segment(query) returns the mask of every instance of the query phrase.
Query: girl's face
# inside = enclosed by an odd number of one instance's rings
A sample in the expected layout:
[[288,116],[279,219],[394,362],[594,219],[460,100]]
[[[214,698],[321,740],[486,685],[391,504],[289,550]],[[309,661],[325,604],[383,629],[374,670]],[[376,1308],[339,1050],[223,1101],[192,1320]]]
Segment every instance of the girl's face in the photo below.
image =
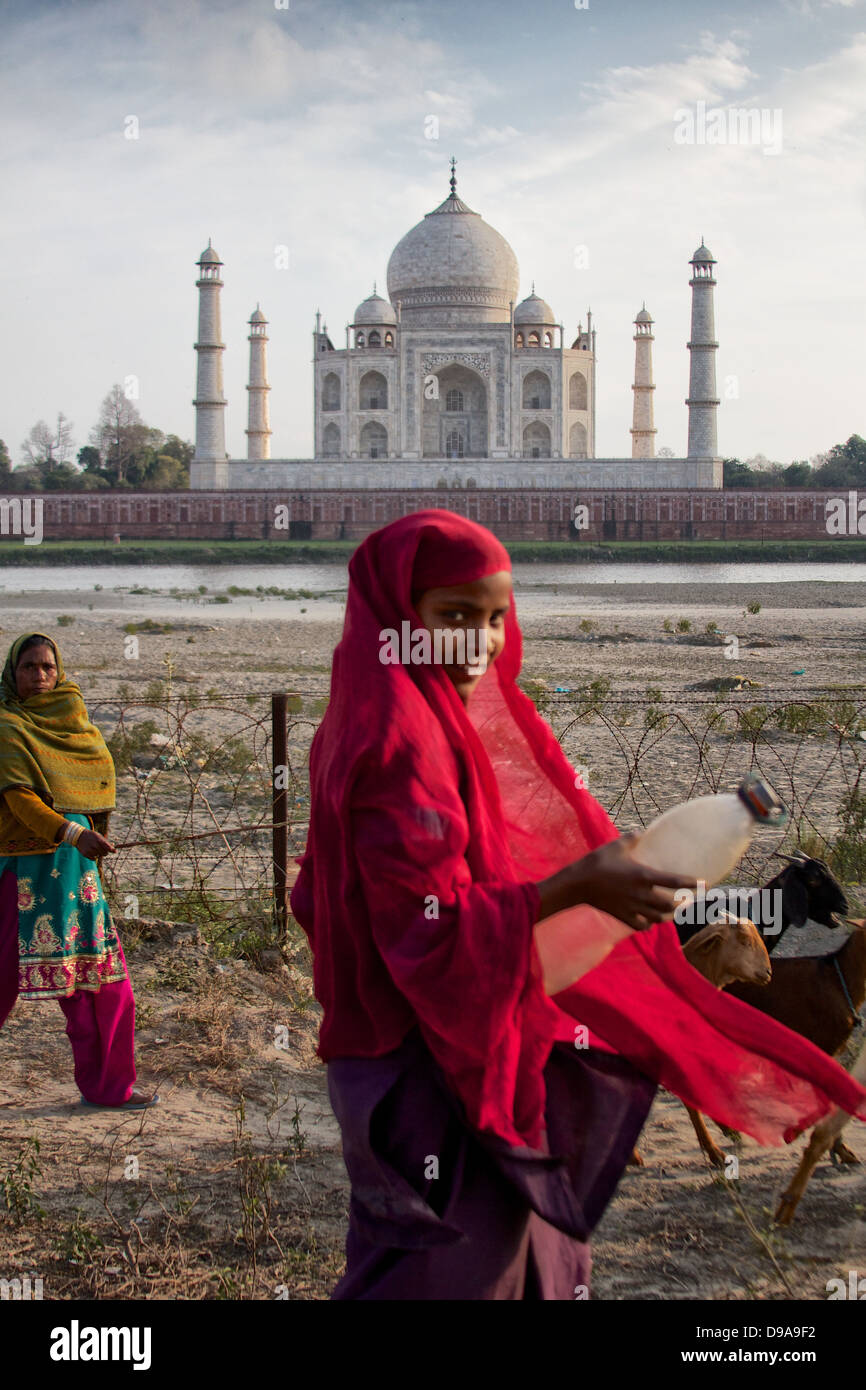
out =
[[[438,630],[455,634],[454,648],[459,658],[461,643],[470,652],[474,641],[474,656],[485,653],[487,664],[493,663],[505,645],[505,617],[510,607],[512,584],[511,571],[501,571],[472,582],[425,591],[414,606],[425,627],[432,635]],[[442,661],[442,667],[465,705],[485,670],[471,660]],[[447,656],[449,648],[445,641],[442,652]],[[467,633],[472,633],[472,640],[465,639]]]
[[51,647],[45,643],[28,648],[21,657],[15,670],[15,682],[18,695],[22,700],[36,694],[52,690],[57,684],[58,672],[54,654]]

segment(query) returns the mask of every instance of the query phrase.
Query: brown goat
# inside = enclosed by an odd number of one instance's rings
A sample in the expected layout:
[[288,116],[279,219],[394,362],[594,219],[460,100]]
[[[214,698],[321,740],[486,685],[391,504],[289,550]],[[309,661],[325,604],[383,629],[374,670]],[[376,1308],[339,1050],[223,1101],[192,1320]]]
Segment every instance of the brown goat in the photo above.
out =
[[[719,921],[706,926],[692,936],[683,947],[686,958],[710,983],[720,988],[733,981],[748,981],[756,986],[766,986],[772,975],[770,959],[760,933],[749,919],[737,919],[723,912]],[[700,1112],[685,1105],[702,1149],[714,1166],[724,1167],[725,1156],[712,1139]],[[630,1163],[643,1167],[643,1160],[635,1148]]]
[[[781,1196],[775,1215],[775,1222],[780,1225],[789,1225],[814,1169],[823,1155],[834,1143],[838,1143],[842,1131],[853,1116],[837,1107],[814,1128],[808,1144],[795,1174],[785,1193]],[[866,1086],[866,1042],[865,1042],[851,1070],[851,1075],[862,1085]]]
[[[733,985],[728,992],[805,1037],[832,1056],[844,1049],[858,1020],[858,1012],[866,999],[866,920],[848,919],[854,929],[838,950],[824,955],[783,958],[774,957],[772,982],[766,987],[760,988],[745,982]],[[836,1135],[830,1152],[834,1160],[858,1164],[858,1156]]]

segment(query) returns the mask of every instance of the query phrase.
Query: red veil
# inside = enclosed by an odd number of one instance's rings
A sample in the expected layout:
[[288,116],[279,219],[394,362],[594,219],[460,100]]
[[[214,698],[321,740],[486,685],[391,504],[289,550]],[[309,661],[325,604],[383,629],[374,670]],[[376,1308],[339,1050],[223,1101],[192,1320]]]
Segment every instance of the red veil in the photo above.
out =
[[445,510],[411,514],[369,536],[352,556],[344,631],[333,660],[330,703],[310,748],[311,814],[308,844],[290,903],[313,948],[315,992],[324,1010],[318,1050],[322,1059],[383,1056],[417,1026],[475,1128],[536,1149],[543,1146],[545,1086],[542,1071],[555,1041],[580,1041],[575,1021],[590,1029],[592,1045],[621,1053],[654,1080],[716,1120],[771,1145],[790,1139],[837,1105],[866,1120],[866,1092],[835,1061],[795,1033],[709,984],[686,960],[671,922],[638,933],[587,905],[568,910],[569,933],[584,949],[585,974],[552,1000],[544,992],[532,934],[540,901],[535,883],[619,834],[601,805],[580,786],[551,729],[517,685],[523,643],[513,605],[507,617],[505,648],[483,676],[466,707],[440,665],[384,664],[379,657],[388,630],[423,627],[411,599],[425,589],[462,583],[511,567],[508,553],[490,531]]

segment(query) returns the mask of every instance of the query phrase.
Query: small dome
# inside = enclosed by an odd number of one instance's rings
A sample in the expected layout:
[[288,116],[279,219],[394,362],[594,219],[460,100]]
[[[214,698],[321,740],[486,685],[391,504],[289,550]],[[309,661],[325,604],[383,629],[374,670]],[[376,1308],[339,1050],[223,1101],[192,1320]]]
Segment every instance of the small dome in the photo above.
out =
[[703,241],[700,246],[695,252],[692,258],[692,262],[700,262],[705,263],[707,262],[716,263],[711,251],[705,245]]
[[654,323],[651,315],[644,305],[640,311],[636,314],[634,322],[637,323]]
[[552,308],[540,297],[533,290],[532,294],[521,302],[514,311],[514,324],[543,325],[555,325],[555,319]]
[[200,264],[223,264],[218,254],[212,246],[210,239],[207,248],[202,252],[198,262]]
[[268,323],[266,317],[258,306],[252,314],[249,321],[251,323]]
[[374,325],[379,324],[396,325],[396,314],[392,305],[386,300],[374,292],[359,305],[355,312],[354,325]]

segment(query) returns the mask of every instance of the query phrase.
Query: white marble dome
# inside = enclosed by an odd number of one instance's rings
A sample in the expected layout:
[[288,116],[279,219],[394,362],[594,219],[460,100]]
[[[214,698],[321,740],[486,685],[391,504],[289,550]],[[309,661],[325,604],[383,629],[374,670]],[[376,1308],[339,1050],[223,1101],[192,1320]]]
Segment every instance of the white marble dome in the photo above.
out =
[[522,301],[514,311],[514,324],[546,326],[554,325],[556,323],[552,308],[533,290],[532,294]]
[[374,291],[372,295],[368,296],[355,310],[354,325],[396,325],[396,314],[392,305]]
[[406,234],[391,253],[387,272],[388,292],[391,303],[401,302],[401,319],[440,325],[474,322],[509,322],[510,305],[517,299],[519,276],[517,260],[507,241],[478,214],[470,209],[453,193]]

